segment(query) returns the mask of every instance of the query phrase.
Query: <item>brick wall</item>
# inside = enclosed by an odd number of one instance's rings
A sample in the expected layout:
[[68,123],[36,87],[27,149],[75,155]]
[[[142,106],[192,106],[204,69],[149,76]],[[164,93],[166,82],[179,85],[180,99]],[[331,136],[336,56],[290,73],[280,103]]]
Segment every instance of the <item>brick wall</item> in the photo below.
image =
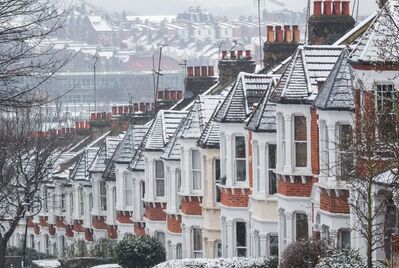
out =
[[125,224],[133,224],[133,220],[132,222],[131,217],[129,213],[127,213],[119,211],[117,214],[116,220],[120,223]]
[[76,232],[83,232],[85,231],[83,225],[82,227],[82,223],[78,221],[75,221],[73,227],[73,231]]
[[319,132],[318,119],[318,115],[315,108],[311,108],[311,161],[312,173],[315,174],[319,174],[320,172],[319,148]]
[[107,229],[107,237],[111,239],[117,239],[118,237],[117,231],[117,229],[118,231],[117,226],[109,226]]
[[93,241],[93,233],[92,229],[86,228],[85,231],[85,240],[88,241]]
[[181,224],[182,220],[180,215],[168,215],[167,218],[167,227],[168,231],[172,232],[173,233],[178,233],[178,234],[182,233]]
[[166,221],[166,215],[164,211],[165,207],[166,209],[166,204],[162,203],[145,203],[145,216],[148,220],[159,221]]
[[279,175],[278,186],[278,193],[285,196],[307,197],[310,197],[313,184],[317,181],[317,179],[313,177],[306,177],[306,179],[305,183],[302,182],[302,178],[299,176],[295,176],[293,184],[290,180],[288,176],[287,176],[285,180],[280,176]]
[[251,190],[249,189],[237,189],[221,188],[221,203],[226,206],[233,207],[247,207],[248,205],[249,195],[251,194]]
[[336,194],[337,192],[333,190],[328,190],[321,188],[320,189],[320,208],[325,211],[327,211],[333,213],[338,213],[349,214],[350,212],[349,203],[348,205],[349,192],[346,190],[338,190],[338,197]]
[[54,236],[56,234],[56,230],[54,226],[55,225],[49,225],[49,226],[48,230],[50,235]]
[[202,210],[201,205],[202,201],[202,197],[189,197],[185,196],[187,197],[183,197],[181,203],[181,212],[187,215],[202,215]]
[[143,224],[139,223],[134,223],[134,234],[138,236],[142,236],[145,235],[145,226]]
[[69,237],[74,237],[73,226],[68,225],[67,227],[66,225],[66,236]]
[[64,228],[66,227],[64,221],[63,217],[61,217],[57,216],[56,219],[56,224],[55,224],[57,228]]
[[98,229],[107,229],[108,227],[106,223],[105,222],[105,217],[101,216],[100,217],[94,216],[96,217],[92,217],[92,224],[93,228]]
[[48,221],[48,217],[46,216],[40,216],[39,218],[39,222],[40,226],[46,227],[48,226],[47,219]]

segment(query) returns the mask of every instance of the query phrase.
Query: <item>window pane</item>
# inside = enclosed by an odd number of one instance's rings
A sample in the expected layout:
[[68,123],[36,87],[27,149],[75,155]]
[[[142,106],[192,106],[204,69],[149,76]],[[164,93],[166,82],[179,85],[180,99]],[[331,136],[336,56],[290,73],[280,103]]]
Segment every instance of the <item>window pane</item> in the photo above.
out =
[[278,236],[270,236],[270,256],[278,256]]
[[178,188],[179,191],[181,188],[181,171],[180,169],[176,169],[176,173],[175,174]]
[[277,175],[274,173],[275,172],[270,170],[269,173],[269,194],[272,195],[277,193]]
[[202,230],[200,229],[193,229],[193,250],[196,251],[201,251],[202,249]]
[[196,190],[200,190],[201,188],[201,172],[199,171],[193,171],[193,189]]
[[236,160],[236,177],[237,181],[245,181],[246,179],[246,160]]
[[246,157],[246,153],[245,138],[243,137],[235,137],[235,146],[236,146],[235,150],[235,154],[236,158],[244,158]]
[[340,150],[347,150],[349,149],[351,144],[352,144],[352,129],[350,125],[340,125],[339,128],[339,142]]
[[201,168],[200,155],[199,151],[197,150],[193,150],[192,153],[192,168],[198,170]]
[[342,230],[340,231],[341,239],[341,249],[350,249],[350,240],[351,242],[350,230]]
[[164,166],[162,161],[155,161],[156,174],[156,178],[164,178]]
[[296,116],[294,117],[295,131],[295,141],[306,141],[307,136],[306,123],[306,118],[302,116]]
[[295,144],[296,158],[296,167],[306,167],[307,165],[307,144],[305,143],[297,143]]
[[236,225],[236,246],[239,247],[246,247],[246,223],[244,222],[237,222]]
[[299,213],[297,214],[296,215],[296,241],[308,239],[308,222],[307,215],[305,214]]
[[220,159],[216,159],[214,163],[215,167],[215,180],[217,181],[219,180],[221,176],[220,167]]
[[162,197],[165,196],[165,184],[163,179],[160,179],[156,180],[156,194],[158,197]]
[[268,148],[269,148],[268,153],[269,151],[269,168],[274,169],[276,168],[276,150],[277,146],[275,145],[269,145]]

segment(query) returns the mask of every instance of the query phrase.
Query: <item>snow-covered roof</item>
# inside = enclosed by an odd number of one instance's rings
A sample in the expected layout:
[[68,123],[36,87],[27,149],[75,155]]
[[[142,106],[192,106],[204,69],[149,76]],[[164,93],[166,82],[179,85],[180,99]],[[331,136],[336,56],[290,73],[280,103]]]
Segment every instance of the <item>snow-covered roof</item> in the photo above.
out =
[[374,183],[379,184],[385,185],[389,185],[396,184],[399,176],[398,169],[393,169],[395,170],[389,170],[378,175],[373,179]]
[[314,104],[318,109],[325,110],[338,110],[353,111],[355,107],[354,104],[354,89],[362,87],[362,84],[359,79],[358,80],[354,70],[348,61],[349,53],[347,49],[342,51],[341,55],[327,79],[321,88],[319,93],[315,100]]
[[240,73],[234,87],[230,91],[219,108],[214,117],[214,121],[220,122],[241,123],[245,121],[250,114],[254,104],[257,104],[265,92],[273,85],[274,77],[262,74],[258,74]]
[[162,158],[169,160],[180,160],[180,139],[194,139],[196,140],[200,138],[201,134],[205,128],[207,123],[210,119],[215,109],[222,100],[222,96],[216,95],[214,96],[201,96],[197,97],[188,114],[181,122],[175,134],[166,147],[163,154]]
[[276,132],[276,104],[269,101],[272,90],[268,90],[270,91],[265,92],[259,104],[254,112],[251,116],[247,124],[248,129],[254,132]]
[[89,167],[93,160],[96,155],[96,154],[99,149],[97,148],[87,148],[80,154],[76,163],[72,169],[70,173],[69,179],[75,181],[88,181],[89,179],[89,173],[88,171]]
[[102,17],[98,16],[88,16],[88,18],[91,24],[95,31],[102,32],[111,32],[112,30],[112,29],[108,24]]
[[392,46],[396,45],[399,41],[399,2],[396,0],[390,0],[380,10],[367,30],[362,36],[361,39],[352,52],[350,58],[351,62],[362,63],[397,61],[398,53],[397,49],[392,49]]
[[299,46],[280,79],[271,97],[273,102],[284,102],[293,103],[297,102],[302,103],[307,103],[312,102],[317,95],[318,89],[318,83],[325,80],[330,73],[344,48],[344,46]]
[[106,140],[101,146],[96,155],[89,168],[89,172],[103,172],[106,170],[107,166],[108,163],[114,154],[115,151],[117,147],[122,140],[122,138],[120,137],[107,137]]
[[143,125],[145,126],[130,126],[126,132],[126,133],[117,151],[116,152],[117,156],[115,160],[116,163],[123,163],[127,164],[131,162],[133,158],[134,154],[147,131],[148,131],[148,126]]

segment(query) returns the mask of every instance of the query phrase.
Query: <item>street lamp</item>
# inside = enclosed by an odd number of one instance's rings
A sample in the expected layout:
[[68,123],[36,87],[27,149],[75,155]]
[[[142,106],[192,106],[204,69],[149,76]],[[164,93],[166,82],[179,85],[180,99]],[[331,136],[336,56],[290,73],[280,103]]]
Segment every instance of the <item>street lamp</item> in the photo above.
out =
[[25,229],[24,239],[22,255],[21,268],[25,268],[26,252],[27,237],[28,223],[29,219],[28,212],[30,211],[31,203],[30,199],[28,197],[22,204],[24,208],[24,215],[26,220]]

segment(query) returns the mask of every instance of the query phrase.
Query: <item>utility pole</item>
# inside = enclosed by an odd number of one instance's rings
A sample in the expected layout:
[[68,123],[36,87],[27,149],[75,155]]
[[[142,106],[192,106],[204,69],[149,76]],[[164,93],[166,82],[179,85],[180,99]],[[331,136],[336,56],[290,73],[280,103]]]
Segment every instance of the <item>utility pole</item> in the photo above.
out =
[[305,43],[307,46],[309,41],[308,34],[309,21],[310,17],[310,0],[308,0],[307,5],[307,13],[306,17],[305,30]]
[[94,56],[95,61],[93,66],[94,76],[94,111],[96,114],[97,110],[96,95],[96,65],[99,59],[98,58],[98,57],[96,53]]
[[162,53],[163,47],[167,45],[158,44],[159,49],[159,53],[158,66],[157,70],[154,70],[154,74],[156,74],[157,75],[156,80],[154,92],[154,112],[156,113],[157,95],[158,90],[159,92],[159,84],[160,76],[164,75],[161,72]]

